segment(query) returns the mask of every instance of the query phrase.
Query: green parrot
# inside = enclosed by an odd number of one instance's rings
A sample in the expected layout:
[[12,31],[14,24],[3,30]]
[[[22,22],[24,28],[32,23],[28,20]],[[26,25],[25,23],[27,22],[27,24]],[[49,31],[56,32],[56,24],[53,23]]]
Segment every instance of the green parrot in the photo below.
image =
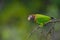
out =
[[39,25],[40,27],[44,27],[45,24],[49,22],[53,19],[55,18],[48,16],[40,14],[31,14],[33,15],[29,15],[28,20],[29,21],[31,21]]
[[[31,21],[37,24],[38,24],[39,27],[36,28],[30,33],[29,38],[31,36],[33,32],[34,32],[38,29],[40,28],[44,28],[46,26],[43,26],[49,23],[53,20],[55,20],[55,18],[45,15],[39,14],[32,14],[28,16],[28,21]],[[47,34],[48,37],[48,33],[50,35],[51,34],[51,30],[55,28],[53,27],[50,29],[49,30]],[[43,31],[42,30],[42,32],[43,32]]]

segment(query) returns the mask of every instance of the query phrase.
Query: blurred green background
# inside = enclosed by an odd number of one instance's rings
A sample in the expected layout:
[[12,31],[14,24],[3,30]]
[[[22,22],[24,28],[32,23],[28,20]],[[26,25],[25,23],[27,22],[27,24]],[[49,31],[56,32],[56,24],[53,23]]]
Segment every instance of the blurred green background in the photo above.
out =
[[[60,0],[0,0],[0,40],[26,40],[26,39],[30,32],[34,29],[35,25],[27,20],[28,15],[35,13],[38,13],[50,16],[54,17],[58,19],[60,18]],[[58,39],[55,40],[60,40],[59,37],[60,33],[59,35],[60,32],[60,30],[59,32],[60,28],[59,25],[60,27],[59,23],[54,24],[57,25],[55,27],[56,31],[55,29],[56,33],[56,34],[58,38]],[[36,33],[30,40],[38,40],[38,37],[36,37]],[[58,35],[57,35],[57,34],[58,34]]]

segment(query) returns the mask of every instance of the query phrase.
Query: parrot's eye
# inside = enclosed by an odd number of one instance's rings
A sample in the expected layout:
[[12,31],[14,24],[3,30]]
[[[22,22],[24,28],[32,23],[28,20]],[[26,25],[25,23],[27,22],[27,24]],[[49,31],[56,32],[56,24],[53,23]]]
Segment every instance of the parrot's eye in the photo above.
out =
[[31,20],[32,16],[31,14],[28,18],[29,22]]

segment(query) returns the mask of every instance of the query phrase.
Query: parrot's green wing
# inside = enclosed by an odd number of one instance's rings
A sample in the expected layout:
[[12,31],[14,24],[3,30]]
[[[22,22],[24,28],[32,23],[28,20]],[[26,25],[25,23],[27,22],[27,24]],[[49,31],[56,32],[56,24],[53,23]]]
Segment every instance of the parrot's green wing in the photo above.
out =
[[35,14],[35,20],[37,24],[41,25],[42,28],[43,26],[43,25],[51,20],[51,17],[45,15],[39,14]]

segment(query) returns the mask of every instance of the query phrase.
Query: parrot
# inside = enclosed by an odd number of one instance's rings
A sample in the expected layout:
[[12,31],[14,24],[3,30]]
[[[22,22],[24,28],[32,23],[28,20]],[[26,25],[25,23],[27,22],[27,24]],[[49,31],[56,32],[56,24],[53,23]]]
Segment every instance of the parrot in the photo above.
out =
[[[28,21],[34,22],[34,23],[38,24],[39,27],[36,28],[30,33],[29,38],[31,36],[33,32],[34,32],[38,29],[40,28],[44,28],[45,26],[43,25],[46,25],[50,23],[51,21],[56,19],[56,18],[45,15],[41,14],[32,14],[28,16]],[[55,28],[53,27],[51,28],[50,28],[47,34],[48,35],[49,34],[50,35],[51,34],[51,30]],[[42,32],[43,32],[43,31],[42,30]]]
[[41,27],[44,27],[44,23],[45,24],[49,22],[53,19],[55,18],[48,16],[40,14],[31,14],[33,15],[29,15],[28,20],[29,21],[31,21],[37,24]]

